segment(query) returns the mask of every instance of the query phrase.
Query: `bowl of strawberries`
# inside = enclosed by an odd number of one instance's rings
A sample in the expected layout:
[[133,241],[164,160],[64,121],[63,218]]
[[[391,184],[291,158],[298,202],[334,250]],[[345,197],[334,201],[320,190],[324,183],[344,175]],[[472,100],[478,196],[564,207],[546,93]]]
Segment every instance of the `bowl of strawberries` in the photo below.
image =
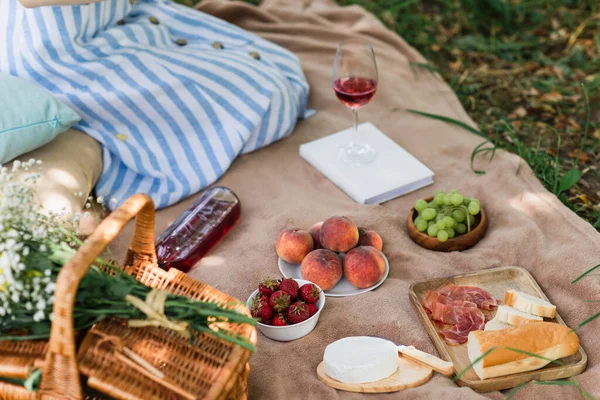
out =
[[284,278],[282,279],[267,279],[261,282],[258,287],[248,299],[247,306],[253,316],[258,320],[257,327],[266,337],[278,341],[292,341],[300,338],[311,332],[317,324],[320,313],[325,303],[325,295],[319,286],[311,282],[301,279]]

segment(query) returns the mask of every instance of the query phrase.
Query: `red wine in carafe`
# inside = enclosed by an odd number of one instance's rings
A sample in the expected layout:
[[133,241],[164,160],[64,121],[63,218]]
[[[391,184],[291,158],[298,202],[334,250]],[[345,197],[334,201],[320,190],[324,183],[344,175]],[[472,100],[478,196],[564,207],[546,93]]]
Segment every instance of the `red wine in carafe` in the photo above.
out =
[[345,77],[335,80],[333,86],[333,90],[340,101],[346,106],[352,109],[358,108],[368,103],[372,98],[376,92],[377,82],[371,79],[359,77]]
[[156,248],[159,265],[166,269],[175,268],[187,273],[195,265],[218,243],[235,224],[240,216],[241,204],[236,195],[228,188],[217,186],[208,189],[201,193],[198,199],[171,225],[157,239]]

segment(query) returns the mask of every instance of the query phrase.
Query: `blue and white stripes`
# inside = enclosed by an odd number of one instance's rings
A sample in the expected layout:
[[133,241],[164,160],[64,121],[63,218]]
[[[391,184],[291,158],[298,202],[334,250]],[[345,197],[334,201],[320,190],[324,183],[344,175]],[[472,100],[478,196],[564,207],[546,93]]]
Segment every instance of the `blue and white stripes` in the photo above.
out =
[[77,127],[103,144],[104,171],[97,185],[97,194],[116,199],[118,204],[134,193],[142,192],[150,195],[158,207],[165,207],[204,188],[220,177],[238,154],[253,151],[290,134],[298,118],[304,118],[309,88],[297,57],[286,50],[223,21],[167,0],[138,0],[132,5],[129,0],[111,0],[79,6],[25,9],[15,0],[0,0],[0,70],[35,81],[79,113],[83,119]]

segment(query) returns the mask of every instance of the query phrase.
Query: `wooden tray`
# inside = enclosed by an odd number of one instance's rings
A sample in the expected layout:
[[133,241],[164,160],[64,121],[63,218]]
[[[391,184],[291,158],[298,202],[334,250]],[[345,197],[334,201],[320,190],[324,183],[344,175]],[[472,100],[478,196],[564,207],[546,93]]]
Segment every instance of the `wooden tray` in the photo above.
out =
[[[409,295],[410,299],[417,311],[418,316],[426,329],[439,353],[443,359],[454,363],[456,372],[460,372],[470,365],[467,353],[467,344],[452,346],[448,345],[438,333],[433,322],[422,306],[427,290],[435,289],[445,282],[450,281],[457,285],[477,286],[489,292],[498,299],[504,300],[504,294],[507,289],[513,289],[543,298],[548,299],[532,276],[525,268],[509,266],[489,269],[473,273],[437,279],[413,284],[410,288]],[[581,346],[576,354],[562,359],[566,367],[556,365],[552,363],[541,369],[507,376],[481,380],[472,369],[463,375],[457,382],[459,386],[467,386],[478,392],[487,392],[512,388],[532,380],[553,380],[581,374],[585,369],[587,364],[587,356]],[[547,322],[555,322],[566,325],[557,311],[555,319],[544,318]],[[559,310],[560,305],[556,305]]]

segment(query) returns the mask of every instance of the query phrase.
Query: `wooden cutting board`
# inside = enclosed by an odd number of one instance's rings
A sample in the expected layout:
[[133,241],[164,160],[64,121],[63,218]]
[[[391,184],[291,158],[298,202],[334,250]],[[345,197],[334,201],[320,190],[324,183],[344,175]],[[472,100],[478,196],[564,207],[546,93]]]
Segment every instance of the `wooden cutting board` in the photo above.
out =
[[409,388],[420,386],[428,381],[431,377],[433,373],[431,369],[425,366],[414,363],[406,359],[399,355],[399,368],[394,374],[382,380],[375,382],[355,384],[350,384],[338,381],[325,374],[323,361],[320,363],[317,369],[317,374],[320,380],[327,384],[327,385],[336,389],[347,391],[365,393],[378,393],[395,392]]
[[[507,289],[512,289],[530,294],[550,301],[530,273],[525,268],[509,266],[483,270],[478,272],[450,277],[436,279],[414,284],[410,288],[409,297],[416,310],[421,321],[426,329],[439,353],[444,360],[453,362],[458,374],[470,365],[467,352],[467,343],[455,346],[448,345],[438,333],[434,324],[422,305],[428,290],[434,290],[444,283],[450,281],[456,285],[477,286],[487,291],[496,298],[502,300]],[[577,354],[561,359],[566,367],[550,363],[542,369],[489,379],[481,380],[472,369],[463,375],[457,382],[461,386],[468,386],[478,392],[487,392],[512,388],[533,380],[554,380],[576,375],[584,371],[587,364],[587,356],[580,345]],[[566,325],[557,311],[555,319],[544,318],[545,321],[558,323]],[[556,304],[559,312],[561,304]]]

